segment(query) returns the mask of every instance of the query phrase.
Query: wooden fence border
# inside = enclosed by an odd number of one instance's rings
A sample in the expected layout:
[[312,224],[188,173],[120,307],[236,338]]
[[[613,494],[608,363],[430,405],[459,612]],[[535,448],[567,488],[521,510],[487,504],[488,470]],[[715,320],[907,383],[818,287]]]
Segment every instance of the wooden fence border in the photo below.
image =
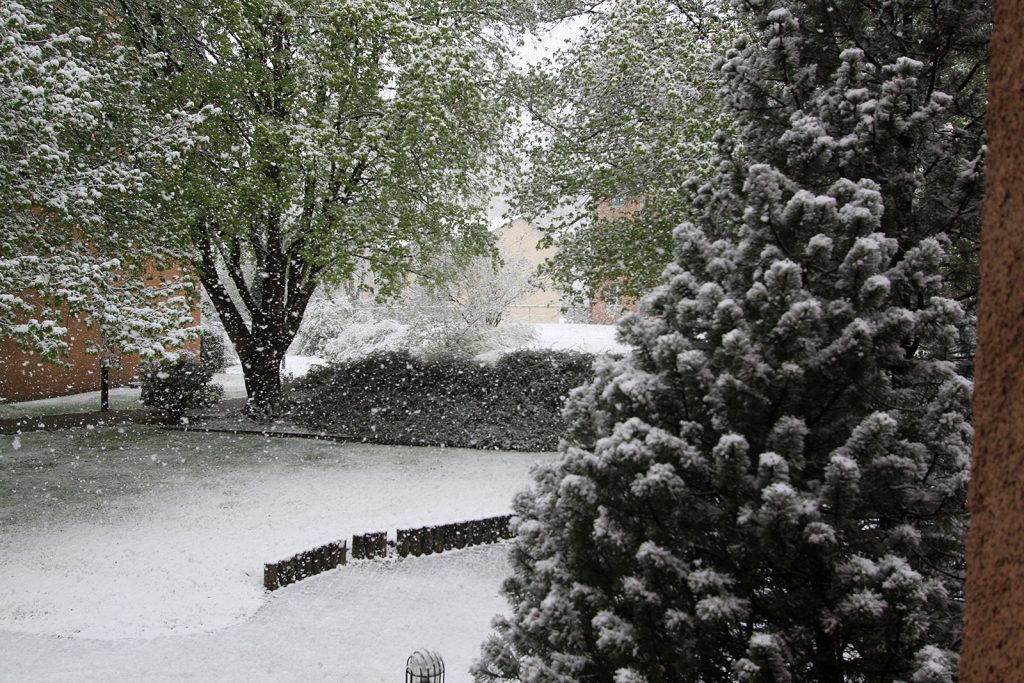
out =
[[347,563],[348,546],[347,542],[334,542],[296,555],[281,561],[264,565],[264,587],[268,590],[272,591]]
[[397,552],[400,557],[428,555],[471,546],[492,543],[512,537],[511,524],[512,514],[477,520],[408,529],[398,529],[397,534]]
[[354,535],[352,541],[352,559],[373,559],[379,557],[385,557],[387,554],[387,532],[375,532],[358,535]]
[[[429,555],[472,546],[492,543],[513,537],[511,526],[512,514],[483,519],[406,529],[398,529],[397,534],[397,552],[400,557]],[[264,564],[264,586],[267,590],[272,591],[347,563],[349,549],[347,541],[330,543],[277,562]],[[372,532],[353,536],[352,543],[352,559],[372,559],[387,556],[387,532]]]

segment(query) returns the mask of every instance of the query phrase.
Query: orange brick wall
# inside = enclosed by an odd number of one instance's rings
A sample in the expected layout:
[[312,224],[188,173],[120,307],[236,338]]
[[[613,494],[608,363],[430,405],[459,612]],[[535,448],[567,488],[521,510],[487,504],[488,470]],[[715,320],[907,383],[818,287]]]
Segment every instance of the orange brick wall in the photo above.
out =
[[[49,363],[37,354],[20,349],[11,339],[0,340],[0,401],[23,401],[100,390],[100,357],[86,352],[89,342],[96,342],[99,333],[74,317],[69,316],[62,322],[68,330],[67,341],[70,349],[65,359],[71,366],[66,366]],[[110,369],[111,387],[123,386],[134,378],[139,362],[138,356],[122,357],[120,369]],[[187,350],[198,354],[200,341],[196,340],[186,345]],[[200,313],[197,305],[192,312],[195,324],[199,325]]]
[[[590,321],[594,324],[614,324],[626,312],[637,310],[637,300],[632,297],[623,297],[621,301],[622,309],[618,315],[612,315],[609,311],[609,305],[604,299],[606,287],[613,283],[607,283],[595,295],[590,311]],[[626,197],[619,199],[616,206],[609,200],[603,200],[598,203],[596,213],[598,220],[613,220],[623,218],[629,218],[642,208],[644,199],[637,197]]]
[[[65,359],[72,365],[67,367],[46,362],[39,355],[20,349],[10,338],[0,343],[0,367],[4,368],[0,381],[0,398],[7,401],[21,401],[98,390],[100,386],[100,368],[99,357],[85,352],[88,340],[96,340],[96,331],[87,329],[80,321],[73,319],[67,320],[69,352]],[[124,369],[110,371],[111,386],[123,385],[128,382],[135,373],[138,362],[137,357],[123,360]]]
[[621,316],[628,312],[635,312],[637,309],[637,300],[632,297],[622,297],[621,306],[621,312],[614,316],[609,310],[609,304],[604,300],[603,295],[599,292],[591,306],[590,314],[591,324],[597,324],[608,325],[616,323]]

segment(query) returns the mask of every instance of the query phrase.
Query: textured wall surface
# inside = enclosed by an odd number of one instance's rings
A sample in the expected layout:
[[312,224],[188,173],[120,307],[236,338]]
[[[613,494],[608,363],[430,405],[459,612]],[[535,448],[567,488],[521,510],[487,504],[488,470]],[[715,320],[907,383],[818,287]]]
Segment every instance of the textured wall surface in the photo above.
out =
[[[98,334],[73,317],[68,316],[60,322],[69,330],[67,338],[69,349],[65,359],[71,366],[61,366],[48,362],[38,355],[21,349],[10,339],[0,341],[0,399],[7,401],[22,401],[99,390],[100,386],[100,358],[86,352],[88,344],[98,339]],[[137,371],[138,358],[124,358],[122,369],[112,370],[110,374],[111,385],[116,387],[128,383]]]
[[[555,254],[555,248],[539,248],[539,242],[543,237],[543,233],[522,219],[516,219],[497,232],[497,244],[500,256],[508,262],[525,261],[533,271],[546,260]],[[542,286],[538,289],[522,297],[513,304],[503,316],[503,320],[533,323],[558,323],[560,319],[560,293],[548,277],[534,279]]]
[[[0,401],[23,401],[100,390],[100,358],[87,352],[87,348],[98,340],[98,331],[88,327],[80,320],[68,315],[60,323],[68,329],[68,352],[64,359],[69,365],[65,366],[49,363],[39,356],[20,348],[10,339],[0,340]],[[110,382],[113,387],[125,385],[136,376],[139,360],[136,356],[121,358],[122,367],[110,371]],[[176,275],[180,271],[173,269],[165,272],[150,270],[146,278]],[[199,340],[186,343],[185,348],[194,354],[199,354]],[[200,322],[200,311],[197,304],[193,310],[193,323],[197,326]]]
[[975,436],[969,504],[972,516],[968,544],[967,615],[961,664],[962,680],[966,683],[1007,683],[1024,681],[1024,0],[996,0],[987,122],[989,136],[982,246],[982,269],[975,398]]

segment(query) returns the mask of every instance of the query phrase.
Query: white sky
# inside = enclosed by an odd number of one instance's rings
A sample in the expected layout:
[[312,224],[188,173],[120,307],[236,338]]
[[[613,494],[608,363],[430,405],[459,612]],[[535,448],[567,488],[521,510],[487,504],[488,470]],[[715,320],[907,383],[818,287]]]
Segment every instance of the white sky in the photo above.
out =
[[567,46],[578,37],[580,29],[586,22],[586,18],[573,18],[558,23],[541,31],[536,35],[527,33],[524,37],[524,44],[518,51],[515,62],[519,66],[526,66],[538,63],[543,58],[550,55],[556,50]]

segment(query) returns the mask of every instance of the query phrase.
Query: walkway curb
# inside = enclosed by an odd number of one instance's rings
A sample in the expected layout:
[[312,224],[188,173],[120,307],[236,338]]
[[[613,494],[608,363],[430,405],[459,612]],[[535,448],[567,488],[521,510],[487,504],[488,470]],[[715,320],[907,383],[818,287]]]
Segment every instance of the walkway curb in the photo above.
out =
[[112,410],[110,411],[96,411],[38,416],[29,416],[0,419],[0,434],[15,434],[36,431],[52,431],[80,427],[94,427],[111,426],[121,424],[146,424],[152,422],[153,417],[147,410]]

